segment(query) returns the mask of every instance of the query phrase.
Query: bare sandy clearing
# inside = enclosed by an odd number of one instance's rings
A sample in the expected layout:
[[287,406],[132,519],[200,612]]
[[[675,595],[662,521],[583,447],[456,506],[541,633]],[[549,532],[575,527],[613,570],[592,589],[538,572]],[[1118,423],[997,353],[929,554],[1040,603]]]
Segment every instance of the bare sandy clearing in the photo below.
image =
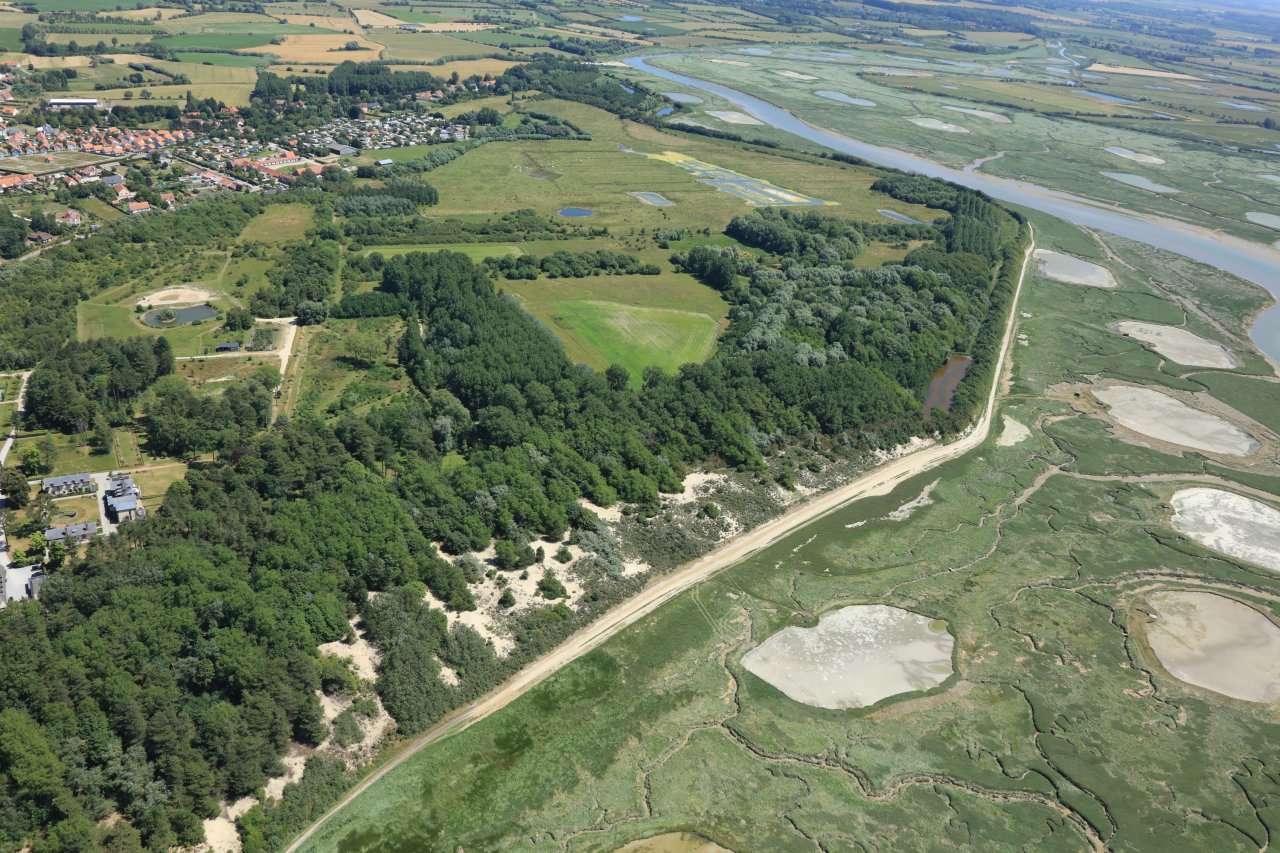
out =
[[1194,408],[1173,397],[1150,388],[1118,386],[1097,386],[1091,389],[1094,396],[1107,407],[1109,416],[1120,425],[1140,434],[1172,444],[1218,454],[1243,457],[1255,454],[1260,447],[1259,442],[1241,428],[1217,416]]
[[787,627],[742,657],[743,667],[800,703],[830,709],[864,708],[892,695],[928,689],[942,683],[952,673],[951,656],[954,640],[943,624],[913,612],[883,605],[853,605],[823,616],[815,628]]
[[1114,155],[1136,162],[1153,165],[1161,165],[1166,164],[1166,160],[1155,156],[1136,152],[1129,149],[1117,146],[1109,146],[1104,148],[1105,151]]
[[1016,445],[1031,435],[1029,428],[1005,414],[1003,418],[1003,424],[1001,433],[996,442],[998,447],[1007,447]]
[[884,520],[895,521],[904,521],[911,517],[917,509],[923,508],[933,504],[932,494],[939,484],[941,480],[935,480],[927,485],[917,497],[907,502],[884,516]]
[[1176,491],[1170,502],[1175,511],[1171,521],[1173,527],[1200,545],[1235,558],[1246,560],[1280,573],[1280,511],[1259,501],[1226,491],[1203,486]]
[[199,288],[184,286],[164,289],[142,297],[136,303],[145,308],[160,306],[191,305],[202,304],[214,298],[216,294]]
[[1124,321],[1113,325],[1115,329],[1129,336],[1150,344],[1162,356],[1183,365],[1227,369],[1235,368],[1238,363],[1230,351],[1224,346],[1207,340],[1180,327],[1152,324],[1135,321]]
[[1002,114],[990,111],[978,109],[956,106],[946,105],[941,108],[948,110],[980,118],[989,121],[1004,124],[1012,124],[1012,119]]
[[1034,253],[1039,275],[1050,280],[1067,283],[1099,288],[1114,288],[1119,285],[1110,269],[1074,256],[1049,250],[1037,249]]
[[907,120],[920,127],[927,129],[950,133],[963,134],[967,134],[971,131],[963,127],[936,119],[923,117],[912,117]]
[[1214,593],[1189,591],[1162,591],[1147,596],[1155,619],[1145,627],[1147,641],[1163,667],[1180,680],[1234,698],[1253,702],[1268,703],[1280,698],[1280,628],[1263,614],[1243,603]]
[[715,64],[729,65],[743,67],[751,67],[750,63],[736,60],[718,59],[709,59],[708,61]]
[[285,786],[301,780],[307,759],[310,751],[296,744],[291,744],[289,752],[280,760],[285,768],[285,774],[269,779],[264,789],[265,796],[270,799],[281,799]]
[[736,111],[708,111],[706,114],[730,124],[741,125],[762,125],[762,122],[744,113]]
[[[371,683],[376,680],[376,673],[380,657],[378,650],[357,630],[357,641],[351,645],[338,641],[322,644],[318,648],[319,654],[336,657],[345,657],[352,661],[354,671],[359,678]],[[351,622],[352,629],[356,631],[354,618]]]
[[728,482],[728,477],[723,474],[704,472],[692,472],[685,477],[683,483],[683,491],[678,494],[666,496],[666,500],[675,504],[687,504],[706,496]]

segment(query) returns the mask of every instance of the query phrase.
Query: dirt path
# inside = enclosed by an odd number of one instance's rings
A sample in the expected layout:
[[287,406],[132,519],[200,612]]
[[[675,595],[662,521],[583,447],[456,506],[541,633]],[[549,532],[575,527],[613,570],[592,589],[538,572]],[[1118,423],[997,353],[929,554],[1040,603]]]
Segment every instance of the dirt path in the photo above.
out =
[[9,375],[20,375],[22,379],[16,403],[15,416],[14,421],[8,434],[0,446],[0,465],[3,465],[16,439],[18,431],[17,418],[22,412],[28,382],[32,371],[26,371],[18,374],[5,374]]
[[330,819],[380,779],[428,745],[452,734],[459,733],[503,708],[571,662],[584,655],[669,600],[715,574],[759,552],[794,531],[857,500],[889,493],[902,481],[968,453],[986,441],[995,412],[995,403],[1018,315],[1017,307],[1034,246],[1034,228],[1013,298],[998,361],[983,414],[970,431],[950,444],[931,446],[889,462],[832,491],[817,496],[774,519],[738,537],[655,582],[571,636],[564,643],[515,674],[510,680],[466,708],[459,709],[406,745],[397,756],[354,787],[288,847],[286,853],[297,851]]

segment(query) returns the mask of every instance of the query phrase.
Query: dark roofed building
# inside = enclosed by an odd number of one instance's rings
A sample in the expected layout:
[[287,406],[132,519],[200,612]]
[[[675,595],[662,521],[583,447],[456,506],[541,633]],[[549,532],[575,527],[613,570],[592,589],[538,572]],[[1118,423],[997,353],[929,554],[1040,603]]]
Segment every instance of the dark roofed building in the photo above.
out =
[[234,341],[230,341],[217,344],[215,348],[215,353],[232,352],[239,352],[241,348],[241,343]]
[[46,540],[49,544],[59,543],[68,544],[78,544],[88,540],[97,534],[98,528],[97,523],[89,521],[65,526],[47,528],[44,533]]
[[142,518],[146,515],[145,509],[142,505],[140,489],[129,474],[112,474],[109,478],[109,485],[104,498],[105,507],[109,515],[115,523]]
[[42,490],[52,496],[57,496],[77,494],[95,490],[94,482],[91,474],[86,473],[45,478],[42,482]]

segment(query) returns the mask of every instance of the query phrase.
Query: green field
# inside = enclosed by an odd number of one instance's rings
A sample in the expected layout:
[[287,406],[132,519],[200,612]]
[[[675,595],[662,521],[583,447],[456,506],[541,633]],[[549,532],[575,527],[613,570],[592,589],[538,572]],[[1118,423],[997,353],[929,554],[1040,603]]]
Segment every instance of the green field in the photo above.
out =
[[313,223],[313,208],[305,203],[273,205],[250,221],[239,236],[239,242],[253,241],[269,243],[283,243],[302,239]]
[[672,372],[682,364],[703,362],[713,352],[719,328],[716,320],[705,314],[661,308],[648,308],[595,300],[568,300],[549,303],[539,312],[547,315],[571,358],[598,369],[617,363],[627,369],[638,387],[644,368],[653,366]]

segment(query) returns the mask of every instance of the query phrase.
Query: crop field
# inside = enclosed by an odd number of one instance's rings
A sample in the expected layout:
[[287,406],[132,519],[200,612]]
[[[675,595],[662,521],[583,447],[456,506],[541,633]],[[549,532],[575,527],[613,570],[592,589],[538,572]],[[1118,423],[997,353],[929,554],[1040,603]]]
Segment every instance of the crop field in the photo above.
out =
[[[966,457],[902,483],[892,494],[859,502],[810,525],[668,603],[493,716],[414,755],[336,816],[303,849],[352,851],[379,846],[611,850],[634,840],[687,830],[734,850],[809,850],[817,838],[833,849],[892,834],[902,850],[985,845],[1058,849],[1252,849],[1275,829],[1272,816],[1250,804],[1280,792],[1257,761],[1280,730],[1274,706],[1236,702],[1179,679],[1164,669],[1145,642],[1146,596],[1165,589],[1208,589],[1280,617],[1280,581],[1264,570],[1187,543],[1170,526],[1166,502],[1181,486],[1215,482],[1239,490],[1266,479],[1241,467],[1225,467],[1112,439],[1103,423],[1044,389],[1099,376],[1174,390],[1269,370],[1250,346],[1241,320],[1265,301],[1262,291],[1127,241],[1107,240],[1120,288],[1106,291],[1030,277],[1024,292],[1008,393],[986,445]],[[743,655],[785,626],[812,626],[818,615],[863,602],[897,606],[944,621],[955,638],[954,674],[935,689],[856,710],[820,710],[791,700],[742,667]],[[1194,332],[1232,348],[1243,364],[1229,373],[1197,369],[1178,375],[1155,354],[1107,328],[1117,321],[1178,322],[1183,312],[1170,298],[1192,292],[1218,327],[1197,321]],[[1037,218],[1041,245],[1106,263],[1103,246],[1059,221]]]

